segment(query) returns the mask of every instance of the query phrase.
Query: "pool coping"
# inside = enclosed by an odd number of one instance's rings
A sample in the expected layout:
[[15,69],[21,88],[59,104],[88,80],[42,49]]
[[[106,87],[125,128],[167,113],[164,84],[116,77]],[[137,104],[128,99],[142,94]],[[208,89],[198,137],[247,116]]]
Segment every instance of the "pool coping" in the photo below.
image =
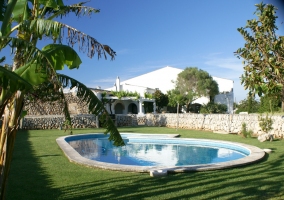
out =
[[[103,134],[101,133],[90,133],[86,134],[81,134],[58,137],[56,140],[57,143],[62,150],[69,161],[75,163],[89,167],[94,168],[99,168],[103,169],[120,171],[139,172],[149,172],[155,170],[166,170],[169,172],[180,172],[201,171],[214,170],[230,168],[246,165],[256,162],[263,158],[265,155],[265,151],[255,146],[249,145],[242,143],[232,142],[220,140],[199,139],[195,138],[178,138],[181,140],[199,140],[211,142],[218,142],[240,146],[245,148],[250,151],[250,155],[240,159],[225,162],[209,164],[192,165],[178,166],[158,166],[160,167],[147,166],[125,165],[108,163],[91,160],[83,157],[72,147],[68,143],[65,139],[69,137],[77,136],[81,136],[93,134]],[[159,136],[163,135],[166,138],[174,138],[180,136],[177,134],[144,134],[143,132],[143,136],[151,135],[154,136],[156,135]],[[140,133],[130,133],[133,134],[142,134]],[[127,134],[126,132],[122,134]]]

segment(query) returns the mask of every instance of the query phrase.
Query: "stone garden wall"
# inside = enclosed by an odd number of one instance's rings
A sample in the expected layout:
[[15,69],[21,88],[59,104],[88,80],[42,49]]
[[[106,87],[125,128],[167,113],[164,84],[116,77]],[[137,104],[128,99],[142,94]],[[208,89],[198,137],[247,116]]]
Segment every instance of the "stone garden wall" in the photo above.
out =
[[[234,133],[239,134],[241,131],[243,123],[246,123],[247,130],[252,130],[255,135],[260,135],[263,133],[259,125],[258,114],[235,114],[231,115],[227,114],[193,114],[189,113],[183,114],[179,114],[177,119],[177,114],[169,113],[164,114],[148,114],[144,116],[130,115],[117,115],[116,120],[117,126],[145,125],[148,126],[163,126],[172,128],[176,128],[178,123],[178,128],[187,129],[201,130],[205,130],[219,132]],[[273,124],[273,129],[270,133],[277,137],[284,137],[284,118],[281,116],[272,116]]]
[[[25,101],[27,102],[26,103],[24,110],[27,110],[27,115],[37,116],[48,115],[63,115],[63,109],[64,105],[61,101],[47,102],[43,102],[39,100],[38,101],[30,102]],[[77,97],[76,95],[71,93],[66,93],[68,94],[64,94],[66,101],[67,101],[70,114],[76,115],[77,114],[88,114],[88,105]]]
[[[36,129],[59,129],[64,128],[63,104],[61,101],[47,102],[43,102],[39,100],[38,101],[30,102],[26,101],[26,104],[24,110],[26,110],[27,114],[21,122],[21,129],[27,129],[31,130]],[[64,94],[66,100],[68,104],[69,111],[71,115],[71,123],[73,128],[93,128],[98,127],[98,121],[94,115],[88,114],[88,105],[77,97],[76,95],[71,93],[66,93],[68,94]]]
[[[44,115],[42,116],[25,116],[20,125],[21,129],[26,129],[30,130],[39,129],[63,129],[64,127],[64,116],[60,115]],[[82,115],[71,115],[71,120],[72,128],[94,128],[98,127],[98,121],[96,120],[96,116],[89,114],[86,114]]]
[[[188,129],[205,130],[219,132],[236,133],[240,133],[242,128],[242,124],[246,122],[247,130],[252,130],[254,134],[258,135],[262,134],[258,119],[259,115],[255,114],[206,114],[208,115],[201,114],[183,113],[178,115],[178,119],[176,113],[165,113],[163,114],[148,114],[141,116],[134,114],[126,114],[128,115],[119,114],[115,115],[115,123],[118,127],[125,126],[135,126],[139,125],[154,126],[161,126],[173,128],[176,128],[178,122],[178,127],[184,129]],[[21,122],[21,129],[60,129],[63,125],[64,120],[62,111],[63,107],[62,103],[58,101],[54,102],[42,102],[39,101],[35,102],[28,102],[25,107],[28,113]],[[68,103],[69,110],[71,114],[72,124],[73,128],[93,128],[99,125],[97,118],[93,115],[88,114],[88,105],[70,92],[64,96]],[[276,137],[284,137],[284,117],[276,115],[272,116],[273,122],[273,130],[270,132]]]
[[[140,116],[133,114],[124,115],[120,114],[115,116],[115,123],[118,127],[127,126],[136,126],[140,125],[151,126],[158,126],[163,127],[176,128],[178,122],[178,128],[183,129],[205,130],[219,132],[235,133],[238,134],[241,132],[243,122],[247,124],[247,130],[252,130],[254,134],[259,135],[263,133],[260,128],[258,119],[259,115],[255,114],[246,114],[248,115],[236,114],[232,115],[226,114],[207,114],[209,115],[185,113],[187,114],[179,114],[177,119],[177,114],[169,113],[164,114],[149,114],[142,116]],[[63,126],[64,118],[62,115],[44,115],[40,116],[25,116],[21,124],[22,129],[59,129]],[[71,115],[72,123],[73,128],[93,128],[98,127],[98,121],[95,115],[87,114],[81,114],[79,115]],[[273,124],[273,129],[270,133],[277,137],[284,137],[284,118],[281,116],[272,116]]]

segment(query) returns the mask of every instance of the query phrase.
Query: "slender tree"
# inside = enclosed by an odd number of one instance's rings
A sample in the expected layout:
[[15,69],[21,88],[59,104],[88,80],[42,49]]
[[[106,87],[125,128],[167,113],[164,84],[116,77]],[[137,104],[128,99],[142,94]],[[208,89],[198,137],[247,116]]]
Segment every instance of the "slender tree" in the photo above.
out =
[[282,109],[284,112],[284,86],[283,88],[284,80],[284,37],[276,35],[278,29],[275,24],[277,19],[276,12],[277,8],[272,5],[261,3],[256,5],[256,13],[257,19],[248,20],[246,26],[237,29],[245,40],[245,44],[243,48],[239,48],[234,54],[239,58],[243,58],[244,73],[241,77],[241,82],[244,86],[244,88],[249,90],[254,95],[262,96],[264,94],[271,96],[277,96],[281,93]]
[[177,121],[176,130],[178,130],[179,124],[179,115],[180,105],[183,105],[185,101],[185,100],[184,96],[180,93],[180,91],[176,89],[173,89],[167,92],[169,103],[168,101],[168,105],[175,107],[176,105],[177,109]]
[[[69,6],[65,5],[62,0],[5,0],[0,2],[0,19],[2,23],[0,35],[0,50],[4,48],[11,48],[14,55],[12,69],[7,69],[0,65],[0,85],[1,89],[0,100],[0,116],[4,117],[0,134],[0,198],[4,199],[4,194],[6,182],[8,176],[16,134],[19,127],[19,121],[23,113],[24,99],[27,94],[36,94],[41,93],[40,88],[44,87],[53,88],[51,95],[59,95],[64,103],[64,107],[62,111],[65,115],[67,128],[71,126],[71,122],[67,103],[64,98],[63,91],[63,87],[77,87],[78,91],[77,95],[89,104],[89,110],[96,115],[101,113],[105,121],[106,133],[110,133],[109,139],[114,141],[115,145],[124,145],[119,133],[105,110],[103,105],[92,92],[83,84],[70,77],[57,73],[58,70],[62,70],[66,65],[69,69],[80,68],[81,60],[77,53],[73,49],[75,44],[79,44],[79,49],[87,53],[91,59],[96,53],[99,59],[102,56],[106,58],[108,54],[113,60],[116,54],[108,45],[104,45],[100,43],[95,39],[66,24],[56,21],[56,17],[65,17],[67,14],[72,13],[79,17],[99,12],[99,10],[85,6],[84,2]],[[37,48],[37,43],[43,38],[51,39],[52,43],[47,45],[41,49]],[[67,41],[66,45],[62,43],[64,36]]]

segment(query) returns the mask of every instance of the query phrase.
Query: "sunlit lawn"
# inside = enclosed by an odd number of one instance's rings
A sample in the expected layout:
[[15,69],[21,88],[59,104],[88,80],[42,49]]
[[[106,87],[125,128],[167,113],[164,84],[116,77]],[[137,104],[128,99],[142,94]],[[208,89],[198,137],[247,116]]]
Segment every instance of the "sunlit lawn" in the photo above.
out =
[[[156,178],[150,177],[148,173],[141,173],[113,171],[84,167],[73,163],[70,163],[56,143],[56,138],[66,135],[65,131],[55,130],[45,130],[23,131],[18,132],[6,195],[7,199],[16,200],[29,200],[33,199],[40,200],[63,199],[79,200],[92,199],[119,199],[123,200],[128,199],[284,199],[284,140],[260,143],[256,138],[243,138],[238,135],[226,135],[203,131],[183,130],[178,130],[161,127],[134,127],[132,128],[120,128],[119,132],[158,133],[178,133],[182,137],[197,138],[218,139],[245,143],[257,146],[261,148],[270,148],[275,151],[268,155],[260,162],[250,165],[233,169],[199,172],[170,174],[166,177]],[[103,129],[77,129],[72,132],[75,134],[93,132],[103,132]]]

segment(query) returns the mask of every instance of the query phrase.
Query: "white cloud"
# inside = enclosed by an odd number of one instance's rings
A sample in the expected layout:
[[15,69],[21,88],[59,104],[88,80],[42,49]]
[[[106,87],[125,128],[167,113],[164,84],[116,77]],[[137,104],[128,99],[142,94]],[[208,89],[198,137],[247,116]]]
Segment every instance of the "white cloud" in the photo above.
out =
[[243,66],[241,60],[235,57],[231,56],[232,57],[224,56],[223,57],[223,53],[213,53],[204,58],[204,64],[210,67],[206,68],[206,71],[213,76],[234,80],[234,92],[235,100],[239,101],[245,99],[247,96],[248,91],[244,89],[243,85],[241,85],[241,83],[240,78],[244,71],[243,70]]
[[119,49],[121,50],[117,50],[116,53],[117,55],[121,55],[128,54],[130,54],[128,53],[132,51],[128,49]]
[[243,72],[243,67],[241,62],[242,61],[238,59],[233,57],[223,58],[214,57],[209,59],[204,63],[207,65],[218,67],[226,69],[233,70],[239,72]]
[[99,87],[103,89],[111,87],[114,85],[116,78],[117,77],[107,77],[109,78],[97,79],[93,80],[89,83],[85,84],[88,86],[86,87],[95,88]]
[[92,82],[99,83],[110,83],[115,82],[115,78],[106,78],[102,79],[97,79],[92,81]]

